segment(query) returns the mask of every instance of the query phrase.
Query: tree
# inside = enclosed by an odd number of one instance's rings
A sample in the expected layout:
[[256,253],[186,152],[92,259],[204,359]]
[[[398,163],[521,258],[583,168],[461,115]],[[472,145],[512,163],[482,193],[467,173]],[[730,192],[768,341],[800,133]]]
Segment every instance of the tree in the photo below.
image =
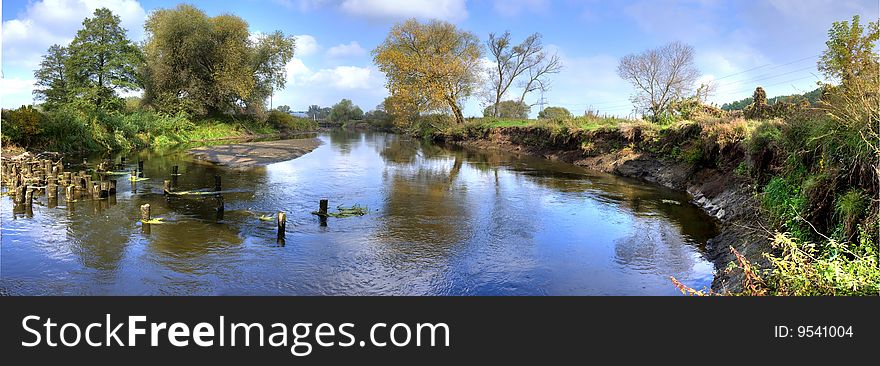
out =
[[331,107],[329,115],[329,119],[334,122],[345,122],[353,120],[362,120],[364,115],[360,107],[353,104],[351,100],[347,99],[343,99]]
[[486,107],[483,112],[484,117],[512,118],[521,119],[526,119],[530,110],[530,106],[527,105],[518,101],[506,100],[508,101],[502,101],[496,104]]
[[747,106],[744,110],[744,116],[749,119],[761,119],[766,118],[768,113],[769,107],[766,96],[766,92],[763,88],[759,86],[755,90],[752,97],[752,103]]
[[457,124],[465,123],[460,104],[471,95],[479,83],[480,59],[482,55],[481,45],[477,37],[472,33],[460,30],[450,23],[434,20],[424,23],[411,19],[393,26],[384,42],[372,51],[374,61],[387,78],[387,88],[396,101],[393,105],[407,109],[414,109],[420,112],[450,110]]
[[70,91],[69,88],[69,77],[65,66],[68,61],[68,49],[56,44],[49,47],[46,54],[43,57],[39,68],[33,73],[36,81],[33,93],[36,99],[44,101],[43,106],[45,110],[51,110],[56,108],[69,102]]
[[694,64],[694,52],[693,47],[679,42],[673,42],[664,46],[637,54],[631,54],[623,57],[620,61],[618,67],[618,73],[620,77],[628,81],[636,88],[636,93],[630,98],[636,107],[648,111],[655,120],[667,109],[670,102],[682,98],[691,93],[699,74]]
[[291,108],[287,105],[283,105],[279,106],[275,109],[281,112],[290,114],[291,112]]
[[141,88],[135,69],[142,58],[139,48],[126,38],[125,29],[121,27],[120,18],[106,8],[95,9],[94,18],[87,18],[82,22],[83,28],[79,30],[68,48],[68,61],[66,66],[72,100],[82,101],[100,108],[117,108],[122,105],[116,93],[116,89],[131,90]]
[[546,75],[558,73],[562,67],[557,55],[548,57],[541,42],[541,36],[538,32],[531,35],[517,45],[513,45],[510,40],[511,34],[507,31],[502,35],[497,37],[494,33],[490,33],[486,44],[495,62],[491,77],[492,97],[491,103],[492,113],[486,116],[500,117],[497,106],[514,82],[526,73],[529,79],[522,82],[523,91],[518,102],[524,104],[525,95],[537,89],[533,86],[550,84],[543,79]]
[[374,110],[369,111],[365,113],[364,120],[372,125],[376,126],[389,127],[391,120],[391,116],[386,112],[385,101],[376,106]]
[[538,119],[548,119],[561,120],[573,117],[570,111],[563,107],[548,107],[538,113]]
[[846,83],[853,78],[864,72],[869,72],[876,68],[879,56],[874,51],[874,47],[880,37],[880,22],[869,22],[866,30],[860,23],[860,16],[854,15],[851,23],[846,21],[834,22],[828,33],[829,38],[826,42],[827,49],[823,53],[818,63],[818,69],[830,78]]
[[283,87],[286,80],[285,65],[293,57],[295,45],[293,37],[284,36],[280,31],[264,35],[253,35],[249,32],[247,22],[237,16],[225,15],[210,17],[200,10],[190,5],[179,5],[174,9],[163,9],[152,12],[146,22],[145,27],[147,34],[145,53],[147,59],[145,102],[162,111],[174,113],[182,111],[197,115],[246,112],[259,115],[264,111],[266,100],[275,89]]

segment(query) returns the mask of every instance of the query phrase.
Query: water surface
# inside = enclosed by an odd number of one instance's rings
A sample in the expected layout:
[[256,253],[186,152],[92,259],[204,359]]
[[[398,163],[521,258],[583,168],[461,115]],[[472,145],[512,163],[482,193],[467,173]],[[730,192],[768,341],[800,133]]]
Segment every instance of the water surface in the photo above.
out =
[[[704,242],[716,234],[716,225],[681,193],[560,163],[497,152],[477,152],[438,146],[392,134],[337,131],[318,135],[324,145],[297,159],[239,172],[192,161],[181,149],[163,152],[145,151],[125,155],[132,168],[138,159],[144,159],[147,181],[132,183],[120,176],[115,199],[66,203],[61,198],[56,207],[48,207],[44,195],[29,209],[14,206],[10,196],[0,198],[0,291],[8,294],[263,295],[672,295],[678,293],[669,280],[670,275],[697,289],[711,284],[714,266],[704,257]],[[213,175],[222,175],[223,189],[237,191],[224,195],[225,209],[219,216],[213,197],[165,197],[160,193],[173,165],[180,166],[179,190],[213,187]],[[330,207],[360,205],[369,208],[365,217],[330,218],[324,227],[313,214],[322,198],[330,199]],[[283,245],[277,244],[275,222],[258,220],[259,215],[273,215],[280,210],[287,212],[287,231]],[[169,222],[145,227],[139,222],[138,206],[150,203],[154,215]]]

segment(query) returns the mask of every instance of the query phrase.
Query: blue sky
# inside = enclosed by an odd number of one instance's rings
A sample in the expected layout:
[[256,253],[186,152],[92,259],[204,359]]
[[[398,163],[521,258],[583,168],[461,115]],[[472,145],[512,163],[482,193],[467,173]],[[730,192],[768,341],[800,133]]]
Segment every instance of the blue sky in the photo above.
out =
[[[615,73],[619,57],[677,40],[693,45],[696,51],[696,64],[702,74],[701,81],[712,81],[716,86],[710,101],[720,103],[749,97],[755,86],[763,85],[770,96],[811,91],[822,77],[816,70],[816,60],[824,48],[827,31],[833,21],[846,20],[859,13],[865,21],[878,18],[877,0],[772,0],[734,1],[692,0],[688,1],[638,0],[627,1],[561,0],[244,0],[236,1],[190,1],[210,15],[233,13],[248,21],[253,32],[281,31],[298,37],[295,59],[287,66],[288,84],[273,97],[273,105],[289,104],[294,110],[303,110],[312,103],[327,106],[347,97],[366,110],[372,109],[387,95],[383,76],[372,63],[370,51],[383,40],[392,24],[410,17],[447,20],[485,40],[490,32],[511,31],[515,42],[534,32],[540,32],[548,49],[559,54],[566,69],[553,78],[551,90],[544,96],[550,105],[563,106],[578,114],[587,109],[624,116],[633,110],[628,98],[633,89]],[[53,43],[65,44],[71,40],[83,19],[97,7],[107,7],[121,17],[131,39],[143,40],[143,21],[153,9],[174,7],[178,2],[153,0],[47,0],[13,1],[2,1],[2,79],[0,83],[0,106],[7,108],[32,103],[33,70],[37,67],[42,53]],[[481,100],[477,96],[466,102],[465,115],[481,115]],[[540,95],[532,95],[527,101],[535,102]]]

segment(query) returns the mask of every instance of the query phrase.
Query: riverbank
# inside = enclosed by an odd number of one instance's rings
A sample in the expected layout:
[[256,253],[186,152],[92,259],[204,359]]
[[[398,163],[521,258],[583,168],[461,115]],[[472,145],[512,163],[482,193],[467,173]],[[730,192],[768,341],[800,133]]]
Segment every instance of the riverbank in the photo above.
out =
[[[702,149],[694,146],[703,128],[695,124],[682,125],[659,129],[648,126],[599,127],[592,130],[559,133],[547,128],[528,126],[514,126],[449,130],[438,130],[428,135],[433,141],[454,144],[473,149],[497,149],[517,154],[524,154],[574,164],[598,171],[642,180],[689,193],[693,203],[719,221],[720,234],[707,242],[708,257],[715,264],[716,274],[711,290],[722,293],[742,291],[743,271],[727,268],[737,260],[729,248],[734,248],[749,261],[767,269],[771,265],[763,253],[771,252],[769,224],[762,215],[752,180],[737,173],[737,167],[750,164],[740,147],[727,147],[729,154],[717,154],[717,160],[710,166],[693,157],[695,153],[681,153],[681,150]],[[676,158],[662,155],[671,150],[677,150]]]
[[85,112],[71,108],[55,110],[46,112],[28,105],[18,109],[2,111],[2,142],[4,151],[55,151],[65,153],[82,153],[108,151],[128,151],[145,147],[161,147],[192,143],[240,139],[251,139],[284,138],[298,133],[315,131],[319,128],[316,122],[308,119],[295,117],[279,111],[271,111],[261,119],[250,115],[228,115],[193,117],[183,114],[171,116],[145,110],[137,110],[129,112]]

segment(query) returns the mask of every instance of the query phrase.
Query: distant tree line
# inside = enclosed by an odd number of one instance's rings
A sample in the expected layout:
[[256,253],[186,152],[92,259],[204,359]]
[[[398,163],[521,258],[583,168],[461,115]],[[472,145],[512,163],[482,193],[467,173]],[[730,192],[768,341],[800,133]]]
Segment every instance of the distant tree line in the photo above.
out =
[[[822,94],[822,88],[820,87],[803,94],[795,94],[782,96],[778,96],[767,99],[766,102],[769,105],[773,105],[779,102],[783,102],[792,104],[796,104],[805,101],[812,105],[814,105],[820,101]],[[753,103],[754,99],[753,97],[748,97],[741,100],[722,104],[721,109],[726,111],[743,110],[748,106]]]

